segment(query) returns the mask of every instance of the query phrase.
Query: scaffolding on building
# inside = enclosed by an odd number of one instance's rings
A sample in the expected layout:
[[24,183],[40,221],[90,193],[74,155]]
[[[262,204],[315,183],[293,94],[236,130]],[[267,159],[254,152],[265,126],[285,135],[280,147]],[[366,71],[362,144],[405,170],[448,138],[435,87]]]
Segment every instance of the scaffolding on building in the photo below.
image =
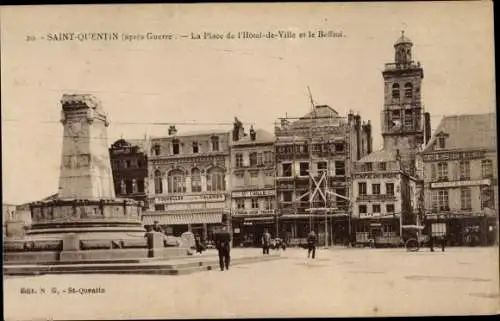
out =
[[[351,212],[349,180],[350,180],[349,169],[351,156],[350,152],[351,134],[350,125],[346,118],[338,115],[334,110],[326,115],[321,115],[316,111],[321,106],[315,105],[309,86],[308,93],[311,105],[311,111],[308,115],[298,118],[290,117],[280,118],[280,124],[276,128],[277,154],[280,146],[288,146],[283,148],[291,153],[292,168],[292,174],[286,190],[292,193],[292,208],[294,215],[302,211],[307,214],[310,232],[320,220],[324,220],[324,245],[333,244],[333,216],[343,216],[348,218],[348,232],[349,238],[351,226],[350,217]],[[334,168],[335,160],[339,160],[340,154],[344,163],[344,175],[336,175]],[[336,183],[343,184],[344,195],[338,194],[333,187],[338,187],[334,182],[335,176],[344,176]],[[308,163],[307,170],[298,166],[298,159]],[[339,141],[343,146],[341,151],[334,148]],[[276,183],[276,194],[279,198],[280,185]],[[307,208],[304,208],[304,200],[308,196]],[[338,206],[339,201],[346,204],[343,208]],[[276,163],[279,167],[280,159],[277,155]],[[304,189],[306,176],[309,184]],[[320,169],[318,163],[323,165]],[[330,234],[328,226],[332,229]]]

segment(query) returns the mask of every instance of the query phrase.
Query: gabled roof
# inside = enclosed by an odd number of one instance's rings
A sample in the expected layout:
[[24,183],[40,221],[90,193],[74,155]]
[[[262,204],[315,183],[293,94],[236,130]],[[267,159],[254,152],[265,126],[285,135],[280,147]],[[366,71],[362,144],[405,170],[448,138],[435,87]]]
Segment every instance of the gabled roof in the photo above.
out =
[[383,162],[396,161],[396,157],[397,153],[395,150],[385,150],[381,149],[383,150],[376,151],[369,154],[360,159],[358,162],[368,163],[373,162]]
[[497,145],[496,140],[496,117],[495,113],[486,113],[484,114],[456,115],[443,117],[431,138],[428,144],[424,147],[423,152],[430,152],[434,151],[435,142],[439,136],[446,135],[445,150],[466,149],[496,149]]
[[60,194],[57,193],[53,194],[49,196],[42,199],[41,201],[47,201],[51,200],[58,199],[59,195]]
[[272,134],[262,129],[258,129],[254,131],[257,133],[254,141],[251,140],[250,134],[248,134],[237,141],[233,143],[233,146],[243,145],[250,144],[254,144],[273,143],[275,140],[275,136]]

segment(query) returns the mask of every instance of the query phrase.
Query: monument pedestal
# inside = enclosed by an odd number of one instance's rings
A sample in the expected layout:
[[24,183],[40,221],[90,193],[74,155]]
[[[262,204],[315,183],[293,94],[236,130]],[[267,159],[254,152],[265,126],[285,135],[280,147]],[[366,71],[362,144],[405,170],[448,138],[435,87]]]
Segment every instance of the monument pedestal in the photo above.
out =
[[109,124],[107,117],[98,100],[90,95],[63,95],[61,120],[64,130],[58,198],[30,204],[32,223],[29,233],[24,239],[18,223],[7,225],[7,234],[12,236],[19,235],[18,239],[7,240],[4,244],[4,263],[41,263],[50,264],[62,262],[97,261],[114,262],[126,259],[143,259],[149,257],[162,257],[165,253],[162,234],[151,235],[152,248],[147,245],[151,238],[145,238],[145,230],[141,221],[141,203],[133,200],[116,198],[107,143],[107,128]]
[[6,223],[6,237],[10,239],[20,239],[24,238],[25,234],[25,224],[23,221],[13,220],[7,220]]

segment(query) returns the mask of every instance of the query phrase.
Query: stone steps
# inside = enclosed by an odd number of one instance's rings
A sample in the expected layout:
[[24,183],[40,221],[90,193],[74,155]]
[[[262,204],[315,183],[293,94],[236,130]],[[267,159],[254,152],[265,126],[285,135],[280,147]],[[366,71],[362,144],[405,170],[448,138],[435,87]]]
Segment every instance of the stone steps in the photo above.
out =
[[[220,268],[217,256],[206,257],[190,258],[181,260],[177,259],[169,261],[150,260],[141,262],[123,263],[110,262],[101,264],[89,264],[85,263],[81,264],[51,265],[16,265],[4,266],[4,275],[33,275],[56,274],[151,274],[174,275],[181,275]],[[231,266],[245,264],[281,259],[284,258],[278,255],[271,255],[267,256],[236,257],[231,259]]]

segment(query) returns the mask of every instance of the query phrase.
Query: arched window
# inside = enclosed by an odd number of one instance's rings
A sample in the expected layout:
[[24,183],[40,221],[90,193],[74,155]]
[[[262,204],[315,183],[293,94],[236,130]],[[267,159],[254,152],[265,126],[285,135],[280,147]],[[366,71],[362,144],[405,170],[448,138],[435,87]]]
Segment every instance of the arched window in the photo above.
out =
[[399,84],[395,83],[397,84],[393,84],[392,89],[392,97],[396,99],[399,99],[400,97],[400,88]]
[[159,156],[161,151],[161,149],[160,145],[156,144],[155,144],[152,149],[152,152],[154,156]]
[[207,191],[224,191],[225,189],[225,175],[224,171],[220,168],[216,167],[211,169],[207,172]]
[[168,177],[168,181],[169,193],[186,193],[185,176],[184,172],[178,169],[176,169],[169,172]]
[[202,191],[201,182],[201,173],[199,169],[197,168],[193,168],[191,172],[191,191],[194,192],[200,192]]
[[411,98],[413,94],[413,87],[411,83],[406,83],[405,86],[405,97],[407,98]]
[[154,174],[154,178],[155,194],[161,194],[163,193],[162,178],[162,174],[160,170],[156,170]]

